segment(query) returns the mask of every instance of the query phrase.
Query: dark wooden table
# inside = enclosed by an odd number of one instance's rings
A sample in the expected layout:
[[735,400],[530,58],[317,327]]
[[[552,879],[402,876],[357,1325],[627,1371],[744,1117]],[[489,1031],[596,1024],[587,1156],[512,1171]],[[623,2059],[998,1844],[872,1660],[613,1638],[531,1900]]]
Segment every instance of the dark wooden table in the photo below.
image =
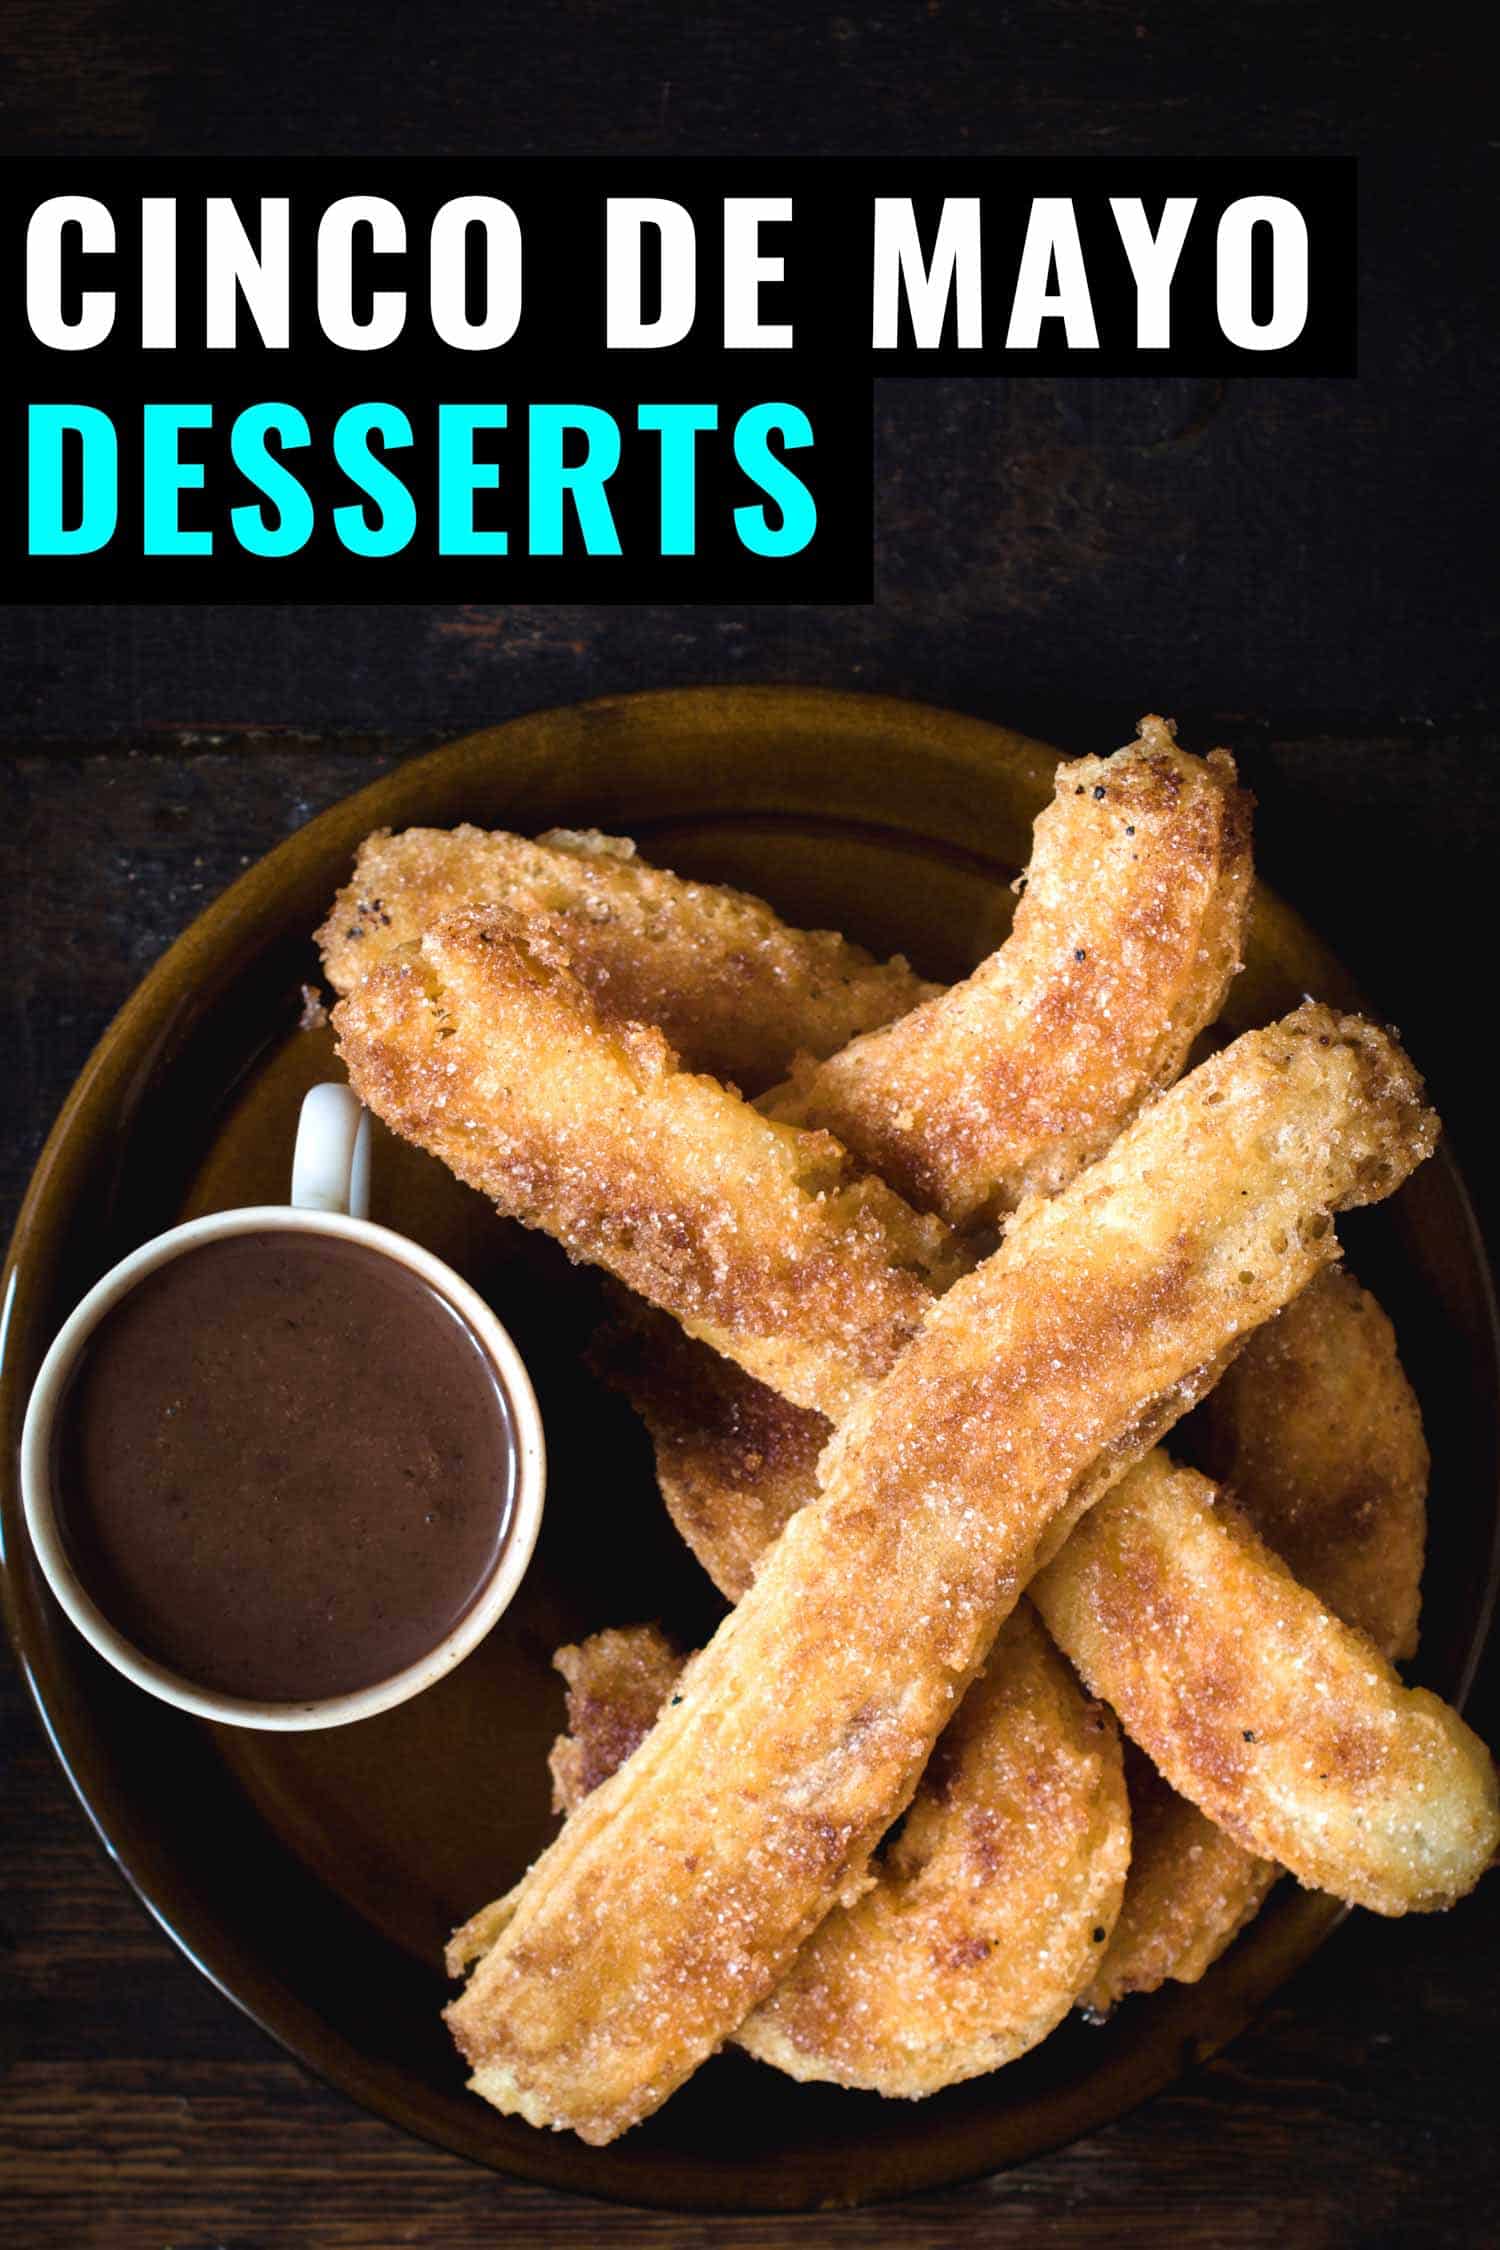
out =
[[[1357,383],[906,383],[878,397],[879,593],[872,609],[12,609],[0,618],[0,897],[8,973],[0,989],[0,1196],[8,1219],[59,1100],[111,1012],[166,943],[247,860],[388,762],[460,729],[597,692],[720,679],[791,679],[922,695],[1027,728],[1077,752],[1117,743],[1143,708],[1174,711],[1190,744],[1229,740],[1261,797],[1261,866],[1330,935],[1423,1064],[1490,1220],[1491,899],[1500,841],[1493,538],[1495,330],[1476,297],[1488,259],[1482,74],[1424,41],[1421,24],[1344,30],[1276,0],[1213,13],[1189,39],[1151,5],[973,7],[949,0],[794,19],[761,0],[642,16],[584,0],[547,18],[432,1],[383,40],[349,1],[292,15],[62,0],[12,17],[0,132],[11,151],[334,150],[1345,149],[1363,157],[1362,373]],[[1481,1894],[1449,1918],[1352,1919],[1249,2034],[1134,2118],[1006,2178],[887,2210],[811,2222],[701,2221],[610,2209],[501,2181],[411,2141],[310,2079],[176,1956],[114,1874],[68,1794],[12,1669],[0,1666],[0,2235],[40,2250],[462,2250],[494,2238],[528,2242],[944,2244],[1427,2245],[1493,2242],[1500,2187],[1490,2061],[1500,1970],[1500,1900]],[[1500,1667],[1489,1664],[1475,1711],[1500,1736]]]

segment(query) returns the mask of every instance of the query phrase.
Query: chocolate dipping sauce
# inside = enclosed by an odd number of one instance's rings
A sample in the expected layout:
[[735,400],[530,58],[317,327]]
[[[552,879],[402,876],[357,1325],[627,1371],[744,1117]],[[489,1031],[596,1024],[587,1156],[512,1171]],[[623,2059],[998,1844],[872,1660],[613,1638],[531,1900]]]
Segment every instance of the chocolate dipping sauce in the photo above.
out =
[[107,1313],[87,1342],[58,1413],[53,1476],[59,1524],[73,1567],[103,1614],[140,1649],[199,1686],[254,1700],[294,1703],[338,1695],[380,1682],[429,1653],[462,1618],[488,1579],[511,1524],[518,1454],[511,1407],[493,1361],[448,1301],[398,1261],[359,1244],[316,1233],[269,1229],[201,1244],[155,1270]]

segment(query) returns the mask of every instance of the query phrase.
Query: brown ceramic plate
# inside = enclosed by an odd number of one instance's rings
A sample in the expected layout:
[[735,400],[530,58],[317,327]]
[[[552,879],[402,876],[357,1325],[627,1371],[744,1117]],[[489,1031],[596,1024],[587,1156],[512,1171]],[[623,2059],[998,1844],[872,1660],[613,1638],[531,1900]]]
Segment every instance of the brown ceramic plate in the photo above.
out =
[[[660,1615],[687,1645],[712,1626],[718,1603],[664,1521],[639,1428],[579,1364],[598,1306],[595,1282],[541,1240],[504,1225],[428,1160],[386,1141],[377,1154],[374,1212],[447,1256],[494,1301],[535,1370],[552,1459],[548,1520],[526,1588],[499,1628],[458,1673],[413,1704],[339,1733],[279,1737],[216,1731],[146,1698],[98,1661],[51,1604],[27,1551],[12,1474],[25,1397],[50,1335],[93,1278],[132,1246],[186,1214],[283,1195],[298,1098],[331,1064],[327,1032],[299,1030],[300,986],[318,975],[310,937],[363,834],[379,824],[592,825],[635,834],[653,859],[761,891],[794,921],[841,929],[944,980],[964,972],[998,940],[1056,758],[1043,745],[950,713],[885,700],[790,689],[666,692],[529,717],[410,763],[316,820],[244,876],[179,940],[111,1026],[74,1089],[39,1163],[12,1244],[3,1382],[7,1618],[57,1754],[107,1846],[160,1923],[206,1974],[293,2051],[373,2110],[465,2156],[540,2182],[668,2207],[803,2208],[890,2196],[1007,2166],[1112,2119],[1230,2037],[1333,1927],[1340,1909],[1289,1885],[1203,1983],[1127,2003],[1102,2030],[1071,2022],[1019,2064],[916,2105],[793,2083],[735,2053],[714,2060],[648,2124],[605,2150],[500,2117],[468,2094],[442,2023],[441,1943],[452,1925],[507,1886],[552,1833],[544,1755],[562,1714],[551,1649],[600,1626]],[[1487,1276],[1459,1179],[1441,1155],[1388,1208],[1349,1227],[1352,1260],[1391,1307],[1426,1413],[1437,1467],[1420,1677],[1450,1698],[1463,1695],[1483,1632],[1493,1571],[1497,1375]],[[1338,964],[1289,910],[1264,898],[1231,1009],[1236,1028],[1283,1010],[1305,991],[1348,998]]]

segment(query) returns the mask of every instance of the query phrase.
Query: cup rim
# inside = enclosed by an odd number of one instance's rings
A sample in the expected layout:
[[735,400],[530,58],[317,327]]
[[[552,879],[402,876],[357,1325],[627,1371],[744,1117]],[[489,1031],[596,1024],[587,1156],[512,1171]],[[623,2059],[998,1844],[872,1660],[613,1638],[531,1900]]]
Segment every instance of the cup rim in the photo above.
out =
[[[282,1204],[244,1206],[183,1222],[136,1247],[95,1282],[59,1329],[42,1361],[28,1400],[19,1449],[22,1510],[33,1552],[50,1589],[73,1624],[103,1658],[143,1690],[199,1718],[264,1731],[309,1731],[346,1725],[395,1707],[435,1684],[475,1649],[509,1607],[535,1551],[545,1499],[546,1449],[540,1412],[526,1364],[503,1323],[476,1290],[447,1263],[399,1231],[349,1214]],[[79,1352],[108,1311],[151,1273],[203,1242],[268,1230],[317,1234],[350,1240],[396,1259],[438,1291],[472,1330],[495,1365],[510,1404],[516,1447],[516,1471],[510,1525],[490,1576],[453,1628],[422,1657],[381,1681],[331,1697],[273,1701],[237,1696],[205,1687],[152,1658],[120,1631],[97,1605],[72,1566],[58,1524],[50,1467],[56,1411]]]

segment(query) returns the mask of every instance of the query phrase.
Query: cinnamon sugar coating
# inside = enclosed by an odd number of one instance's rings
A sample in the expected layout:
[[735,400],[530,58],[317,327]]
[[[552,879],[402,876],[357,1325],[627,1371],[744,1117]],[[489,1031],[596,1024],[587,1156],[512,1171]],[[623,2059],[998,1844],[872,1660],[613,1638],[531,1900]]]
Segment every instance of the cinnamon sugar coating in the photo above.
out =
[[1391,1659],[1409,1658],[1416,1650],[1430,1461],[1417,1400],[1402,1369],[1391,1323],[1373,1297],[1351,1275],[1337,1270],[1325,1276],[1254,1337],[1219,1387],[1207,1411],[1211,1468],[1229,1486],[1255,1528],[1298,1578],[1344,1621],[1368,1633]]
[[630,1399],[651,1437],[658,1486],[676,1529],[717,1587],[731,1601],[738,1601],[750,1584],[759,1560],[794,1513],[817,1493],[817,1462],[832,1432],[826,1416],[796,1405],[686,1334],[672,1319],[650,1307],[636,1304],[607,1325],[593,1347],[592,1362],[605,1379]]
[[604,2142],[647,2115],[764,2000],[827,1912],[862,1895],[872,1849],[910,1799],[932,1746],[1039,1560],[1205,1388],[1223,1357],[1335,1255],[1330,1212],[1387,1194],[1432,1145],[1434,1128],[1405,1057],[1373,1026],[1308,1005],[1280,1024],[1244,1036],[1148,1107],[1106,1156],[1052,1201],[1027,1204],[998,1252],[939,1301],[915,1341],[845,1422],[823,1459],[821,1496],[791,1519],[742,1602],[696,1658],[640,1748],[589,1799],[486,1925],[494,1939],[448,2014],[479,2093],[503,2109]]
[[1105,1697],[1166,1779],[1249,1852],[1284,1865],[1305,1884],[1387,1915],[1446,1907],[1472,1887],[1500,1847],[1500,1793],[1489,1754],[1458,1716],[1425,1689],[1406,1689],[1370,1637],[1336,1619],[1272,1554],[1229,1498],[1201,1476],[1155,1455],[1134,1469],[1037,1581],[1032,1591],[1049,1629],[1093,1692]]
[[[1207,1409],[1214,1463],[1257,1532],[1300,1582],[1343,1622],[1368,1634],[1392,1661],[1414,1653],[1424,1550],[1428,1456],[1417,1402],[1401,1366],[1389,1321],[1369,1293],[1341,1269],[1330,1269],[1253,1336],[1210,1396]],[[1195,1982],[1249,1920],[1282,1870],[1272,1861],[1244,1848],[1138,1760],[1128,1763],[1134,1838],[1131,1869],[1121,1916],[1084,2004],[1101,2015],[1129,1992],[1154,1990],[1164,1979]]]
[[1120,1913],[1092,1979],[1081,1993],[1079,2004],[1092,2019],[1101,2020],[1129,1993],[1154,1991],[1164,1982],[1196,1983],[1255,1916],[1283,1871],[1275,1862],[1253,1853],[1172,1788],[1145,1754],[1126,1738],[1125,1765],[1132,1835],[1131,1862]]
[[685,1660],[657,1625],[645,1624],[632,1627],[607,1629],[556,1651],[552,1662],[567,1684],[567,1731],[557,1738],[549,1757],[555,1811],[567,1815],[620,1766],[644,1738],[673,1688]]
[[[737,2045],[788,2073],[913,2099],[998,2067],[1028,2050],[1056,2026],[1096,1964],[1119,1909],[1131,1846],[1117,1725],[1103,1706],[1088,1702],[1023,1599],[1002,1629],[988,1662],[940,1738],[894,1842],[877,1862],[873,1884],[851,1908],[835,1907],[799,1954],[782,1983],[734,2034]],[[678,1666],[658,1630],[648,1626],[604,1633],[557,1656],[569,1680],[569,1730],[552,1752],[561,1808],[571,1811],[619,1763],[665,1699]]]
[[1148,1096],[1177,1077],[1197,1033],[1216,1017],[1241,958],[1251,881],[1250,804],[1226,750],[1199,759],[1178,749],[1169,723],[1147,716],[1134,743],[1110,757],[1060,766],[1054,802],[1036,822],[1033,851],[1011,935],[969,978],[824,1061],[800,1061],[789,1089],[767,1098],[776,1115],[827,1128],[912,1202],[963,1228],[997,1217],[1032,1193],[1052,1193],[1106,1147]]
[[864,1393],[915,1333],[932,1294],[964,1265],[938,1222],[918,1216],[882,1183],[861,1175],[833,1137],[768,1121],[717,1079],[684,1071],[657,1029],[607,1015],[573,972],[568,950],[496,908],[452,915],[423,934],[417,954],[378,965],[338,1002],[332,1019],[352,1087],[387,1125],[436,1156],[509,1215],[555,1236],[573,1257],[600,1265],[788,1397],[838,1418]]
[[[968,980],[814,1070],[805,1056],[791,1082],[762,1101],[768,1115],[827,1123],[881,1175],[962,1225],[993,1217],[1031,1189],[1054,1192],[1109,1143],[1151,1094],[1178,1074],[1193,1038],[1213,1020],[1240,959],[1250,891],[1250,803],[1224,750],[1204,760],[1179,750],[1168,722],[1144,718],[1136,742],[1114,755],[1060,766],[1054,802],[1040,817],[1012,935]],[[815,1411],[798,1408],[649,1316],[603,1355],[651,1431],[662,1495],[678,1529],[721,1590],[738,1599],[761,1547],[813,1490],[813,1463],[831,1428]]]

